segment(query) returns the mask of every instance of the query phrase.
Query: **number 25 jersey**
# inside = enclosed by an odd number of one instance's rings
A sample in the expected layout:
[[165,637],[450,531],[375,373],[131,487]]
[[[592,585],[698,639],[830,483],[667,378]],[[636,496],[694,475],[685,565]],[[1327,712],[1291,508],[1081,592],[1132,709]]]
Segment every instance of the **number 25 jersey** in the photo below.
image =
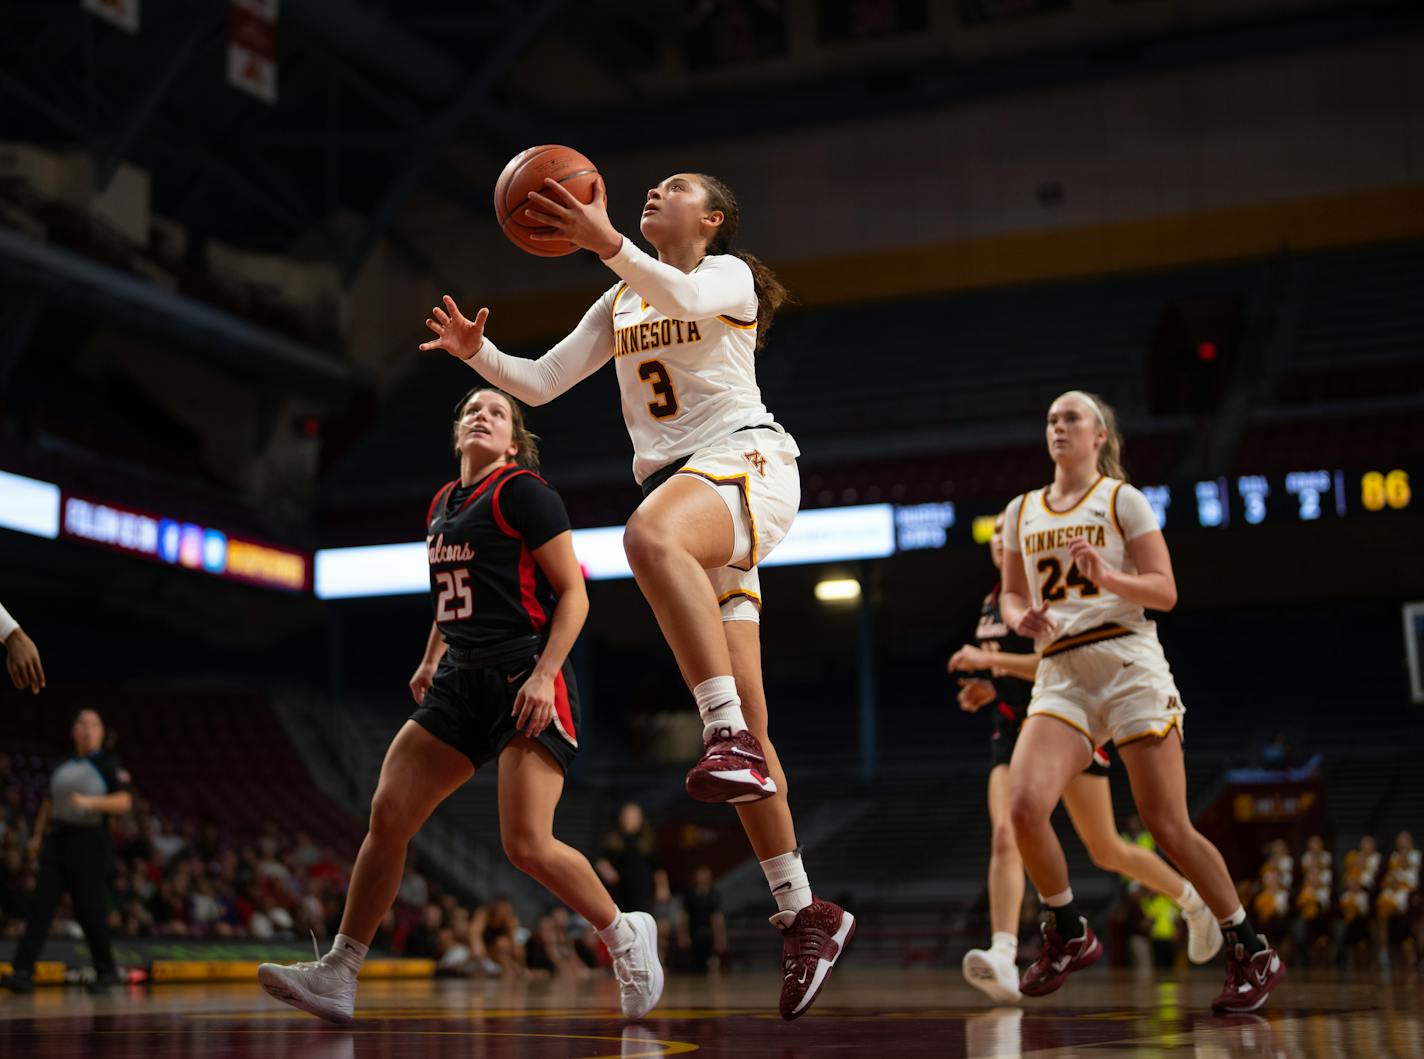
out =
[[1126,600],[1083,577],[1073,560],[1069,543],[1083,538],[1097,550],[1108,568],[1130,574],[1138,572],[1127,550],[1128,542],[1160,528],[1149,503],[1138,489],[1120,480],[1101,476],[1077,504],[1064,511],[1055,511],[1047,504],[1046,487],[1018,496],[1006,507],[1007,549],[1020,555],[1033,605],[1049,602],[1049,615],[1058,625],[1050,635],[1035,640],[1036,650],[1070,647],[1132,632],[1155,633],[1155,624],[1147,620],[1142,605]]
[[428,512],[426,541],[434,618],[447,645],[468,649],[483,649],[536,633],[542,636],[556,604],[556,594],[531,553],[571,526],[560,496],[536,474],[509,463],[467,487],[456,481],[448,483],[434,496]]

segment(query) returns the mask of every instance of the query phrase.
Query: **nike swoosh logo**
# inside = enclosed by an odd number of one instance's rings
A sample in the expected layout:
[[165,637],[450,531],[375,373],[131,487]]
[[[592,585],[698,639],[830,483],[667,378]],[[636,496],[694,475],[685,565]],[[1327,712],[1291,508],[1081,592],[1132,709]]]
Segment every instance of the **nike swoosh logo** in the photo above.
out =
[[786,881],[773,888],[771,892],[774,894],[792,888],[792,884],[791,881]]
[[512,676],[506,677],[506,683],[511,684],[517,681],[526,675],[530,671],[526,670]]

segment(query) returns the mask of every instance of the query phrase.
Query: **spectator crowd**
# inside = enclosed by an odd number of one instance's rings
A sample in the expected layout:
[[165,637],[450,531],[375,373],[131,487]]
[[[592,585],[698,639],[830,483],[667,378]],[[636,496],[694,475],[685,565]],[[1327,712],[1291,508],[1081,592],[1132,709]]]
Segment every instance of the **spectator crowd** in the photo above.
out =
[[[297,939],[310,932],[330,938],[337,932],[355,851],[317,842],[307,832],[288,832],[271,821],[256,835],[233,834],[216,821],[201,821],[162,811],[138,796],[130,813],[114,818],[111,828],[115,855],[107,916],[115,938]],[[396,902],[379,929],[372,949],[435,960],[439,975],[478,977],[581,976],[610,961],[592,926],[563,906],[551,905],[529,926],[522,922],[513,901],[504,896],[487,900],[446,889],[414,867],[407,868]],[[710,870],[699,868],[684,893],[675,896],[658,862],[650,828],[637,805],[628,805],[605,842],[598,866],[622,907],[647,909],[656,916],[666,966],[700,970],[716,967],[726,951],[726,934]],[[0,934],[14,939],[23,932],[27,906],[35,885],[40,840],[21,796],[23,763],[0,753]],[[55,922],[55,931],[79,936],[67,900]]]

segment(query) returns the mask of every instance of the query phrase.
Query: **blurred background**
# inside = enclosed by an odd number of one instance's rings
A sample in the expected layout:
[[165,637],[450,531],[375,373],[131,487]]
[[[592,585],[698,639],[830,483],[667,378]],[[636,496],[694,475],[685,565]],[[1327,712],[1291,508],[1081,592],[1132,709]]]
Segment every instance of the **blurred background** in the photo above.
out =
[[[447,2],[432,0],[0,0],[0,598],[40,649],[49,683],[40,696],[0,688],[0,927],[18,935],[33,878],[28,831],[76,709],[98,708],[139,793],[134,812],[120,819],[112,917],[129,964],[183,945],[331,936],[384,748],[412,707],[407,686],[432,618],[420,547],[428,498],[457,470],[448,443],[453,404],[476,379],[444,354],[419,353],[425,315],[442,292],[491,311],[489,330],[505,349],[535,356],[569,330],[611,277],[590,253],[550,261],[521,254],[497,229],[491,189],[507,158],[534,143],[568,143],[605,174],[615,226],[634,234],[646,188],[679,169],[717,173],[741,198],[743,244],[773,265],[798,299],[778,319],[757,365],[766,402],[803,448],[799,543],[764,573],[763,645],[773,728],[815,887],[858,913],[860,958],[949,966],[986,937],[988,717],[960,713],[944,662],[969,635],[994,575],[986,544],[993,513],[1052,475],[1041,434],[1046,404],[1070,386],[1102,393],[1123,418],[1127,468],[1165,521],[1181,602],[1159,627],[1187,705],[1191,805],[1271,936],[1320,963],[1417,964],[1423,930],[1412,830],[1424,825],[1419,658],[1424,612],[1424,395],[1424,15],[1415,3],[1308,0],[770,0]],[[592,857],[620,895],[668,923],[672,965],[697,973],[770,963],[765,884],[732,812],[687,800],[680,780],[700,738],[693,703],[635,585],[618,570],[618,530],[638,501],[614,380],[606,369],[530,417],[555,484],[580,532],[593,610],[576,652],[585,727],[556,830]],[[435,959],[451,975],[576,974],[602,957],[583,928],[502,858],[492,769],[454,796],[422,832],[381,948]],[[1094,868],[1064,828],[1076,889],[1111,922],[1112,958],[1143,965],[1181,960],[1174,914]],[[1120,767],[1113,780],[1120,825],[1141,834]]]

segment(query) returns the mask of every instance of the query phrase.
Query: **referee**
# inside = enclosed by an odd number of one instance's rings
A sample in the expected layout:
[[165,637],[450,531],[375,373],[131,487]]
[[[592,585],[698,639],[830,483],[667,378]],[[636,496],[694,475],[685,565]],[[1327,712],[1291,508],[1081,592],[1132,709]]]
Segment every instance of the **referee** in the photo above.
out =
[[106,919],[106,897],[112,872],[113,850],[106,815],[126,813],[133,805],[129,777],[115,756],[103,748],[105,728],[96,710],[84,709],[76,715],[71,731],[75,754],[61,763],[51,775],[49,796],[41,805],[29,850],[40,855],[39,877],[31,900],[25,932],[13,958],[13,973],[0,980],[0,986],[26,994],[34,989],[33,970],[64,892],[68,891],[95,965],[96,978],[91,990],[101,991],[118,982]]

